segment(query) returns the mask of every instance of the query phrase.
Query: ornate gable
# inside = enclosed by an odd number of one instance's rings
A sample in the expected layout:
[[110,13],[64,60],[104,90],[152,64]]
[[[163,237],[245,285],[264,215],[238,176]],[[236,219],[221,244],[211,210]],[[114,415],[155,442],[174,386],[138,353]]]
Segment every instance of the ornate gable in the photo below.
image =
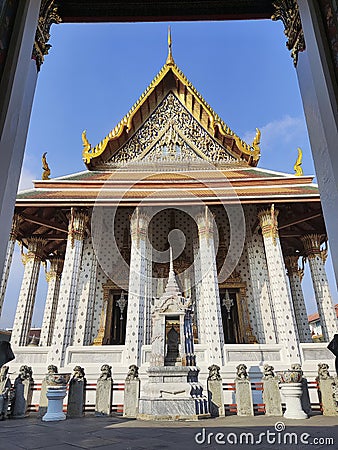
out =
[[149,162],[181,162],[179,161],[187,162],[205,160],[212,162],[227,163],[238,163],[239,161],[232,156],[230,152],[214,139],[209,134],[187,110],[171,91],[153,113],[133,136],[109,160],[99,167],[101,169],[116,167],[132,162],[140,161]]
[[[176,65],[172,57],[170,46],[166,63],[128,113],[108,134],[100,143],[95,146],[90,145],[85,130],[82,135],[83,145],[83,159],[89,170],[108,170],[131,161],[161,161],[204,160],[222,163],[235,163],[248,166],[256,166],[260,156],[260,133],[259,129],[251,145],[247,144],[229,128],[213,110]],[[178,138],[177,144],[169,140]]]

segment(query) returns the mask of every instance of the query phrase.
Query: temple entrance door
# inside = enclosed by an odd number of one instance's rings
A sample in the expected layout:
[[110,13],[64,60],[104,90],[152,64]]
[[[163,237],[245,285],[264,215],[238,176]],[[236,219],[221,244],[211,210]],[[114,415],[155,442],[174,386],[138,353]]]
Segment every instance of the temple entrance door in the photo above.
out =
[[239,304],[239,289],[226,289],[222,288],[224,289],[220,289],[220,295],[221,309],[224,339],[225,344],[237,344],[245,342],[243,332],[243,328],[241,314],[241,310]]
[[[125,343],[126,323],[127,313],[127,309],[126,304],[121,312],[121,295],[122,291],[111,290],[110,292],[108,309],[107,320],[106,334],[107,338],[105,344],[110,345],[122,345]],[[127,298],[126,293],[122,297]]]

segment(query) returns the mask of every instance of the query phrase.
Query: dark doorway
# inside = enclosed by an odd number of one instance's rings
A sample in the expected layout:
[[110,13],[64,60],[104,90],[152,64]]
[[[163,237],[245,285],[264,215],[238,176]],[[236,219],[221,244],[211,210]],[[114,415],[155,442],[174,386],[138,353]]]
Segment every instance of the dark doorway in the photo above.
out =
[[220,289],[220,295],[221,309],[224,339],[225,344],[233,344],[244,343],[242,336],[240,325],[240,320],[238,307],[238,303],[239,289]]
[[[110,331],[108,335],[109,336],[108,340],[107,345],[121,345],[125,344],[126,321],[127,315],[127,308],[126,303],[121,312],[121,292],[111,291],[110,298],[109,313],[108,322],[110,326]],[[127,300],[126,294],[123,294],[124,298]]]

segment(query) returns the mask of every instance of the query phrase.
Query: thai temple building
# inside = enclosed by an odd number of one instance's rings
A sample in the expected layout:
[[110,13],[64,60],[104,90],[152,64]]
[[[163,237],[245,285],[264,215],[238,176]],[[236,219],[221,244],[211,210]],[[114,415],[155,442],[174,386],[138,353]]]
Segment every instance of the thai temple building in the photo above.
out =
[[[168,56],[165,64],[123,119],[95,147],[83,131],[83,159],[86,169],[82,172],[52,179],[46,161],[43,179],[34,182],[34,188],[18,193],[0,294],[0,308],[3,302],[15,241],[21,244],[24,273],[10,342],[17,358],[9,364],[15,371],[22,363],[32,366],[36,379],[42,378],[49,363],[70,372],[76,364],[84,367],[89,378],[95,378],[104,362],[112,366],[114,379],[124,379],[131,364],[137,365],[144,377],[148,367],[160,360],[162,364],[192,365],[193,356],[203,383],[212,364],[220,366],[223,378],[233,379],[238,364],[245,363],[252,377],[259,379],[266,361],[277,369],[287,369],[294,363],[301,363],[306,375],[316,376],[318,362],[327,362],[333,369],[333,357],[326,347],[338,328],[325,269],[327,238],[318,189],[311,176],[302,175],[300,151],[293,175],[259,168],[260,150],[260,130],[251,143],[246,143],[216,114],[174,62],[169,38]],[[309,265],[325,343],[312,343],[302,285],[305,264]],[[39,345],[28,345],[38,279],[41,264],[45,265],[48,288]],[[187,325],[187,310],[192,321]]]

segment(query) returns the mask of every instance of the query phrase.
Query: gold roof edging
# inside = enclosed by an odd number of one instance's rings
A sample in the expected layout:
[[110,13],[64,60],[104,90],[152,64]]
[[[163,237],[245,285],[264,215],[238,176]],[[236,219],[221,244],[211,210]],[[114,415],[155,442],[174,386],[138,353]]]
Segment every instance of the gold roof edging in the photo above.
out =
[[251,146],[246,143],[235,133],[229,127],[210,106],[174,62],[165,63],[159,72],[134,104],[129,111],[117,125],[109,132],[107,136],[94,147],[87,140],[85,132],[82,133],[83,147],[84,147],[82,156],[85,163],[89,164],[92,159],[98,157],[103,154],[109,141],[119,138],[122,134],[125,127],[129,130],[134,115],[143,104],[156,87],[170,70],[176,75],[181,82],[185,85],[192,95],[196,96],[200,102],[203,108],[210,118],[211,127],[215,130],[218,128],[219,132],[225,136],[230,136],[234,138],[238,147],[243,153],[252,157],[253,161],[258,162],[260,155],[260,131],[256,128],[256,136]]

